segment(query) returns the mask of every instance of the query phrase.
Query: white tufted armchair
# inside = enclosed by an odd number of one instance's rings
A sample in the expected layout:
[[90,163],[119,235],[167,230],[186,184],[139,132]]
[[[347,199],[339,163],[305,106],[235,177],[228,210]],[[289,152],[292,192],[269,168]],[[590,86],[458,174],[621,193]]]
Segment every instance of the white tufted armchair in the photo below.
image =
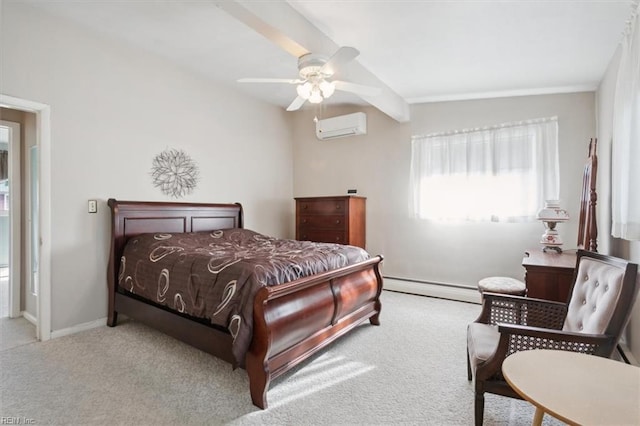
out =
[[475,394],[475,425],[481,426],[483,422],[485,392],[516,398],[520,398],[505,381],[501,372],[502,361],[508,356],[518,351],[534,349],[552,349],[573,351],[605,357],[611,356],[631,313],[638,289],[638,266],[625,260],[587,251],[579,250],[577,256],[577,271],[568,304],[532,298],[485,293],[482,312],[476,321],[468,325],[467,334],[467,354],[468,380],[474,380]]

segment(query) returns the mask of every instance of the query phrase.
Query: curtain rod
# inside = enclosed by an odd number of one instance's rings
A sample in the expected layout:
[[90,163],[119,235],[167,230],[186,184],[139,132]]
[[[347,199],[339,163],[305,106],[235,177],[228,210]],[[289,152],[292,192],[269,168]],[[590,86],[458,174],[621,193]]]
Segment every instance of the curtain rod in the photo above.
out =
[[630,3],[630,8],[631,10],[629,18],[625,21],[625,25],[623,30],[619,44],[632,32],[634,24],[636,18],[640,13],[640,0],[632,0]]
[[557,115],[552,117],[525,120],[514,122],[503,123],[495,125],[473,128],[458,130],[453,130],[433,133],[420,135],[413,135],[412,139],[428,138],[453,135],[458,134],[462,134],[507,128],[549,122],[558,120]]

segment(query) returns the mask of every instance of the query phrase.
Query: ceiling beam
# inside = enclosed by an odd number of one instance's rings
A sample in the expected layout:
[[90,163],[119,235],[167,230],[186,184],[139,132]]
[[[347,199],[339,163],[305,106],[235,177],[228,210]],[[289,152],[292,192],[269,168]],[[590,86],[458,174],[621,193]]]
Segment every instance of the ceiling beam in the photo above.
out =
[[[261,34],[286,51],[297,58],[309,52],[330,54],[338,50],[339,46],[286,2],[270,2],[215,0],[215,5],[252,29]],[[392,118],[399,122],[408,122],[410,118],[409,106],[407,102],[370,71],[356,61],[349,62],[349,77],[359,84],[382,88],[380,94],[373,96],[359,96],[364,100]]]

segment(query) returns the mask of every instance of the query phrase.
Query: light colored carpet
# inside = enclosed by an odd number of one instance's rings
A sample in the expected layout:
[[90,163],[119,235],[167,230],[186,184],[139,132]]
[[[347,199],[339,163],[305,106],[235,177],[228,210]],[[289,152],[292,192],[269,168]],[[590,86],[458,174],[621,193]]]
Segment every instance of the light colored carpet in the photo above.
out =
[[[41,343],[33,343],[1,352],[0,416],[32,419],[38,424],[101,425],[222,425],[336,425],[341,424],[392,425],[473,425],[473,389],[466,377],[466,325],[478,315],[481,306],[385,291],[382,298],[381,326],[363,325],[294,370],[272,382],[268,395],[269,409],[262,411],[253,406],[250,399],[248,378],[244,370],[233,371],[228,364],[136,322],[126,322],[114,328],[103,327]],[[486,395],[485,425],[530,425],[535,410],[528,402]],[[545,415],[545,424],[561,424]]]
[[36,342],[36,327],[24,318],[23,317],[15,318],[3,317],[5,318],[0,318],[0,351],[3,351],[23,345]]

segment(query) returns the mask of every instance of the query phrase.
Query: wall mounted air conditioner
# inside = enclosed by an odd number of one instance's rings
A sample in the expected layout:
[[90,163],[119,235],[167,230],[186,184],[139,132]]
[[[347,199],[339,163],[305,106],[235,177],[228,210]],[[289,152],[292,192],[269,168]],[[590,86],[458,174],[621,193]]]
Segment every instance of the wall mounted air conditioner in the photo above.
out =
[[366,134],[367,130],[366,114],[362,112],[355,113],[319,120],[316,123],[316,135],[319,140],[324,140],[350,136]]

